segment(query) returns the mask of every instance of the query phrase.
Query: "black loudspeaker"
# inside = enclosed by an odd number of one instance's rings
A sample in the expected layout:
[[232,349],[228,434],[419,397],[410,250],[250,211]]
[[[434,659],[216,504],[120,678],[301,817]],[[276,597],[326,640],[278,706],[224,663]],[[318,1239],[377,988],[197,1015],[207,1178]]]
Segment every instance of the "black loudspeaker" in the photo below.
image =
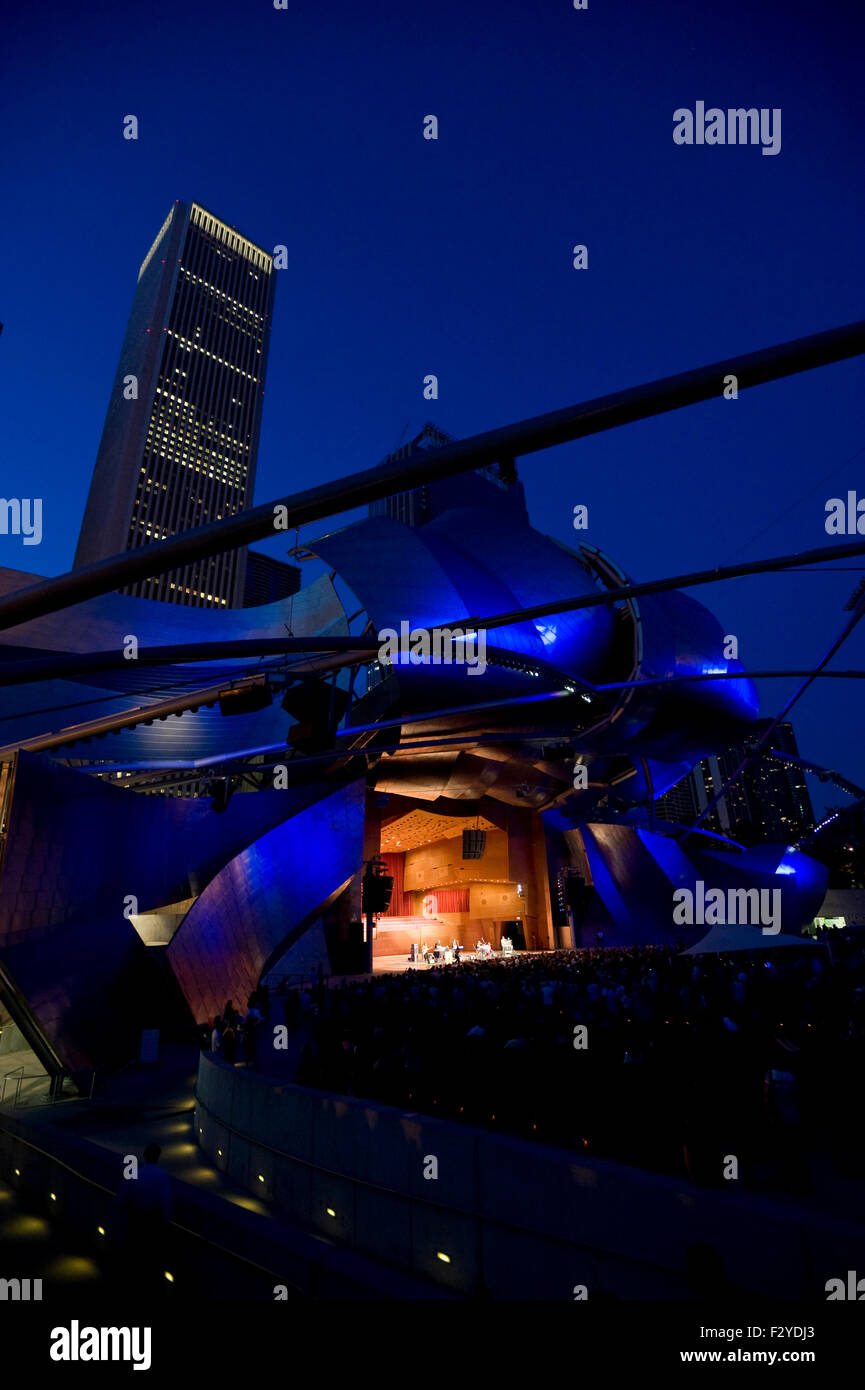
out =
[[273,694],[270,685],[266,682],[263,684],[226,691],[220,694],[218,703],[222,716],[240,715],[257,712],[270,706]]
[[394,881],[392,876],[381,873],[372,873],[367,871],[362,880],[363,894],[363,914],[379,915],[387,912],[391,899]]
[[587,908],[592,895],[592,889],[585,881],[582,875],[577,872],[567,874],[565,881],[565,889],[566,901],[579,922]]
[[484,856],[486,841],[486,831],[477,829],[464,829],[462,833],[462,859],[480,859]]

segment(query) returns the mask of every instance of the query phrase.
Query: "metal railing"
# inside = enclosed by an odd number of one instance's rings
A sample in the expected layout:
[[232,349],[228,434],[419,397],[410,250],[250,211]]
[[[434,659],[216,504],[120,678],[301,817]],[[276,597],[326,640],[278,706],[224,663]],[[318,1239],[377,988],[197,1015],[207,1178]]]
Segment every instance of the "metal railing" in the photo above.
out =
[[24,1072],[23,1065],[5,1074],[0,1079],[0,1104],[4,1103],[6,1094],[7,1083],[14,1078],[23,1078]]
[[[95,1086],[96,1072],[91,1073],[90,1088],[86,1096],[78,1087],[69,1073],[50,1074],[45,1072],[26,1074],[22,1066],[2,1076],[0,1087],[0,1104],[10,1104],[14,1109],[29,1105],[54,1104],[92,1098]],[[74,1086],[71,1092],[64,1089],[68,1081]],[[36,1083],[22,1091],[24,1084],[29,1082]],[[14,1083],[14,1090],[9,1083]]]

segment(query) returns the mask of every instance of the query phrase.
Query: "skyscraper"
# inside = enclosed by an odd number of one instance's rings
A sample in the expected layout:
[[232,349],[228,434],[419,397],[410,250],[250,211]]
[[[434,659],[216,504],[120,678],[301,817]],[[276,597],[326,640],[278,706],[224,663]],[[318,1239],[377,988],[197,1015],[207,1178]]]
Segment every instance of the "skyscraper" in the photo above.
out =
[[[701,824],[704,829],[728,835],[746,845],[765,843],[790,843],[807,832],[814,825],[814,815],[803,770],[795,763],[758,755],[745,769]],[[700,761],[690,773],[655,802],[654,814],[662,819],[690,825],[720,790],[750,750],[750,744],[742,743]],[[777,753],[789,753],[795,760],[798,752],[793,726],[786,720],[776,727],[768,746]],[[768,726],[769,720],[756,721],[751,744]]]
[[301,573],[300,569],[261,552],[250,549],[247,553],[247,562],[242,607],[253,607],[274,602],[297,593],[301,586]]
[[[385,516],[413,527],[421,527],[455,506],[494,508],[505,507],[527,519],[524,491],[512,461],[488,464],[456,478],[440,480],[369,503],[368,512],[369,516]],[[443,431],[432,422],[427,422],[416,437],[387,456],[382,462],[386,465],[439,447],[453,441],[453,436]]]
[[[78,567],[242,511],[252,499],[274,293],[273,257],[197,204],[177,202],[169,213],[141,267],[97,457],[75,558]],[[245,549],[197,561],[177,571],[135,582],[124,592],[197,606],[240,606],[244,591]]]

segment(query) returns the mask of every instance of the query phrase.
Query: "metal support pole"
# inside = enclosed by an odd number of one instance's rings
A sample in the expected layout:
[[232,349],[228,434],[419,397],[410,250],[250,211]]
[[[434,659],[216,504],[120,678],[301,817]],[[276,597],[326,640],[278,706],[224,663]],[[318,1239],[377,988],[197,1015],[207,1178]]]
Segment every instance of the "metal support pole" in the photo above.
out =
[[379,466],[252,508],[232,516],[39,583],[0,598],[0,631],[130,584],[304,525],[437,480],[458,475],[504,459],[511,459],[722,395],[725,376],[736,375],[740,390],[865,353],[865,321],[858,322],[746,354],[613,393],[457,441],[392,464]]

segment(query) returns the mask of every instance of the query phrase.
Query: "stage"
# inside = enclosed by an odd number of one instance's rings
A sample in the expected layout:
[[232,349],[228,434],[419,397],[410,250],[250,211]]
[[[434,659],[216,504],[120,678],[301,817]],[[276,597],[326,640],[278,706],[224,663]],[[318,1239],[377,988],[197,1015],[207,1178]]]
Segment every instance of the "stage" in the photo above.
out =
[[[435,969],[448,968],[438,964],[427,964],[422,960],[413,963],[404,955],[375,955],[373,961],[373,974],[400,973],[411,970],[427,971]],[[485,959],[481,963],[497,963],[526,958],[531,956],[550,954],[546,952],[515,951],[505,957],[498,951],[491,957]],[[461,966],[452,968],[463,968],[464,965],[477,963],[474,952],[463,952],[461,959]]]

